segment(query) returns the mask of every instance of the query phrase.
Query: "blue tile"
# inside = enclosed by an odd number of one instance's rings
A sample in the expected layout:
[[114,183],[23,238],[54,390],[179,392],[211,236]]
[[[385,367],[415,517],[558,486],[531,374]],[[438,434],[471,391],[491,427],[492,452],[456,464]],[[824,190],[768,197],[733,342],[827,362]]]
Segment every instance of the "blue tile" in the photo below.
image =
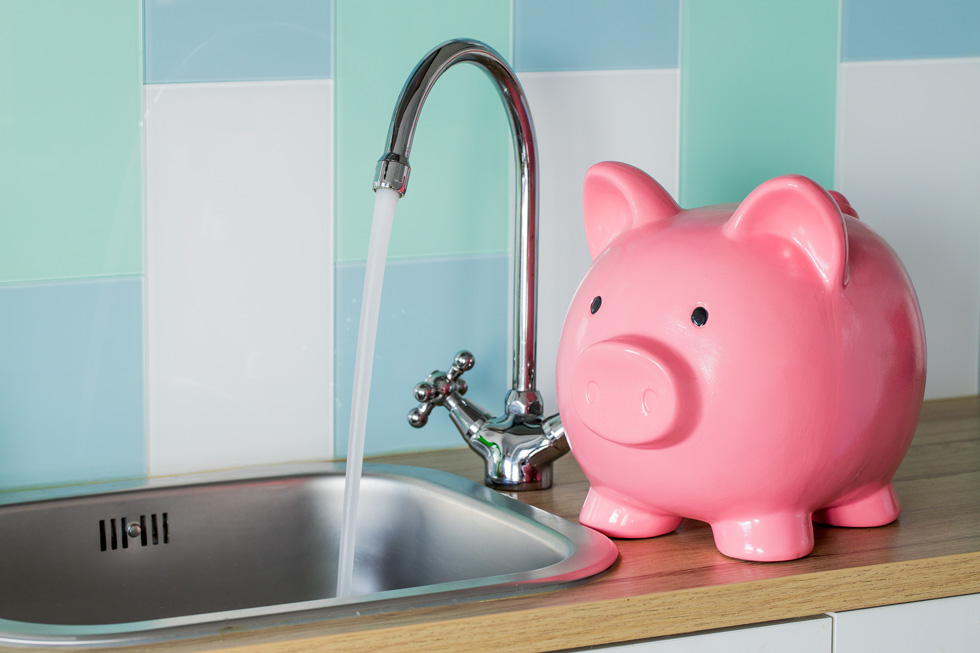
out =
[[967,57],[980,56],[980,3],[976,0],[843,0],[842,11],[841,59],[845,61]]
[[332,1],[314,0],[144,0],[145,62],[145,83],[244,81],[332,78]]
[[139,276],[112,279],[0,286],[0,488],[141,476],[145,473],[144,396],[142,310],[142,280]]
[[[475,367],[465,375],[471,389],[467,396],[494,413],[500,413],[509,386],[511,354],[508,350],[509,256],[498,255],[442,259],[389,261],[385,277],[370,400],[365,451],[369,454],[466,446],[442,408],[423,429],[412,429],[406,422],[406,413],[415,406],[411,389],[434,369],[447,369],[458,349],[470,349],[478,360]],[[335,369],[335,450],[338,457],[346,456],[356,343],[365,264],[352,263],[336,267]]]
[[515,67],[521,72],[548,71],[672,68],[678,67],[679,21],[679,0],[583,0],[575,2],[564,0],[515,0],[514,27]]

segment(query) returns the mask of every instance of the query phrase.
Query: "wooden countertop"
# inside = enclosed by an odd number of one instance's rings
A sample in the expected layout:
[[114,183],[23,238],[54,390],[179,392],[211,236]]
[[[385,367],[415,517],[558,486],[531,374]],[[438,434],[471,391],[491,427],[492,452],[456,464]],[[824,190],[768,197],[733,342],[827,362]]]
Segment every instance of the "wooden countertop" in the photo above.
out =
[[[183,643],[177,648],[191,650],[220,648],[254,653],[321,650],[364,651],[448,650],[541,651],[604,644],[927,599],[980,592],[980,397],[926,402],[917,433],[895,483],[904,510],[897,523],[875,529],[851,529],[815,526],[815,552],[801,560],[777,563],[751,563],[727,558],[716,551],[708,525],[688,520],[675,533],[646,540],[616,540],[622,555],[611,571],[585,584],[551,593],[405,611],[245,633]],[[574,460],[568,455],[557,464],[554,489],[514,495],[519,499],[574,521],[589,486]],[[375,458],[371,461],[437,467],[480,482],[482,474],[479,460],[467,450]]]

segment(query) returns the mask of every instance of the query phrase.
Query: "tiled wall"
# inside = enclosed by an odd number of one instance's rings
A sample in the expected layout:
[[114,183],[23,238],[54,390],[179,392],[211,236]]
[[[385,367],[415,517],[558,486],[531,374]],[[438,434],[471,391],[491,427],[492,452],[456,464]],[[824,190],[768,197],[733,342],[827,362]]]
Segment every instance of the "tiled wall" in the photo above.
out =
[[[518,71],[534,113],[541,159],[540,386],[552,411],[555,350],[565,308],[589,261],[581,225],[580,186],[588,166],[605,158],[627,161],[655,175],[686,206],[738,200],[769,176],[796,171],[843,191],[865,219],[898,249],[916,284],[927,323],[930,397],[977,393],[980,348],[980,5],[950,0],[818,0],[801,4],[770,0],[521,0],[376,2],[293,0],[0,0],[0,360],[0,488],[342,456],[345,451],[354,347],[373,194],[368,190],[397,92],[416,61],[432,46],[455,35],[483,39],[508,57]],[[369,421],[368,452],[457,446],[460,438],[444,418],[414,432],[404,422],[413,384],[464,347],[475,351],[478,366],[469,375],[473,398],[498,411],[509,379],[512,169],[508,124],[490,85],[470,66],[451,70],[427,100],[412,154],[412,187],[399,205],[390,250]]]
[[0,7],[0,439],[0,487],[142,475],[145,471],[143,284],[144,262],[142,94],[140,6],[133,2],[97,3],[1,2]]
[[148,0],[144,3],[147,266],[147,459],[150,474],[331,456],[332,303],[333,103],[333,10],[329,4],[290,0],[284,2],[164,1]]

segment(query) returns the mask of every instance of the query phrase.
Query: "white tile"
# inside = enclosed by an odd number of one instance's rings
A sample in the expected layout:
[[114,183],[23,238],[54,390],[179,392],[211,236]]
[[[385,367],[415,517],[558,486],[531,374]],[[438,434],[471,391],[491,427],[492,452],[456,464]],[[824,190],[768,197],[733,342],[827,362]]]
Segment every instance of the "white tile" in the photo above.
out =
[[530,104],[540,151],[540,251],[537,355],[538,359],[537,386],[544,398],[547,413],[555,413],[555,369],[558,339],[568,306],[590,263],[583,222],[582,192],[585,173],[592,164],[607,160],[617,160],[639,167],[655,178],[676,197],[678,169],[678,104],[679,70],[661,70],[536,73],[522,73],[520,78]]
[[155,475],[294,460],[329,458],[332,453],[332,356],[333,266],[332,186],[333,166],[333,81],[154,85],[145,87],[146,133],[148,408],[148,468]]
[[916,287],[924,317],[928,345],[927,398],[975,394],[978,390],[978,366],[980,351],[980,119],[980,59],[934,59],[930,60],[842,63],[839,82],[837,186],[864,219],[892,245],[904,262]]

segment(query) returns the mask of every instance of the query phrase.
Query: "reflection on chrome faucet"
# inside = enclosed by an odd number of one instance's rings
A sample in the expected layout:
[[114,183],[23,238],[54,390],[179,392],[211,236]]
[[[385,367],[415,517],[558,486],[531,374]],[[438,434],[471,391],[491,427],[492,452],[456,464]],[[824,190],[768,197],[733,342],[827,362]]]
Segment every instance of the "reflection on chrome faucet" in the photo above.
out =
[[471,448],[482,456],[486,463],[485,482],[492,487],[504,490],[547,489],[552,483],[552,463],[569,450],[558,414],[544,420],[540,416],[507,412],[502,417],[495,417],[475,403],[462,398],[468,388],[462,377],[463,372],[472,368],[475,362],[473,354],[460,350],[448,372],[435,371],[424,381],[415,386],[415,397],[421,404],[408,413],[409,424],[416,427],[424,426],[435,405],[447,407],[451,419]]
[[397,101],[389,130],[387,150],[379,161],[374,188],[392,188],[404,196],[410,171],[409,156],[415,129],[425,98],[443,72],[459,62],[475,64],[484,71],[496,86],[508,116],[514,138],[517,196],[514,250],[515,259],[514,288],[514,348],[512,387],[505,400],[505,415],[494,417],[474,403],[463,398],[466,386],[460,375],[473,366],[474,358],[467,352],[459,352],[449,372],[434,372],[415,388],[416,399],[423,403],[409,413],[409,422],[416,427],[424,426],[434,406],[446,406],[452,420],[467,442],[486,462],[485,480],[488,486],[509,490],[545,489],[552,485],[552,462],[569,450],[559,416],[544,418],[541,398],[535,389],[535,356],[537,272],[537,153],[532,120],[524,92],[513,71],[496,51],[481,42],[469,40],[451,40],[437,47],[422,59],[407,80]]

